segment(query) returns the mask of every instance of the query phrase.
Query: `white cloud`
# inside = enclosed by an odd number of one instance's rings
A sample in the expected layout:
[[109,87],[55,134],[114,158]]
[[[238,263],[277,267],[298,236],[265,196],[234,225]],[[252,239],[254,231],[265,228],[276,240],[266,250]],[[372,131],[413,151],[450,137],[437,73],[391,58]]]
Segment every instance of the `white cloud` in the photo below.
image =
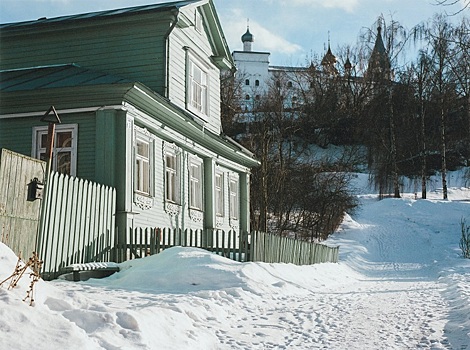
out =
[[[255,39],[253,46],[253,51],[267,51],[273,53],[287,54],[288,55],[297,53],[302,51],[302,47],[276,34],[257,22],[250,19],[249,25],[251,33],[254,35]],[[235,9],[231,11],[230,16],[227,16],[222,19],[225,36],[232,51],[237,50],[242,50],[241,36],[246,32],[246,21],[240,19],[247,18],[240,9]]]
[[256,22],[250,22],[250,30],[254,35],[256,32],[255,39],[255,44],[259,49],[268,51],[272,52],[274,51],[279,52],[285,54],[292,54],[297,52],[301,50],[301,46],[291,42],[273,33],[258,23]]

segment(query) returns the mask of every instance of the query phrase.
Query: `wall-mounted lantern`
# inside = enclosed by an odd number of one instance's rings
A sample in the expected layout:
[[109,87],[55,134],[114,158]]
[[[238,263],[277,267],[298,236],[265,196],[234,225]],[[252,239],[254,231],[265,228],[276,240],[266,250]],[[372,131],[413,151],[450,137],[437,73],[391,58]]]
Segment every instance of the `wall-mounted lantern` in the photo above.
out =
[[37,177],[31,180],[31,181],[28,185],[28,195],[27,200],[29,201],[33,201],[37,199],[42,199],[43,197],[44,184],[39,181]]

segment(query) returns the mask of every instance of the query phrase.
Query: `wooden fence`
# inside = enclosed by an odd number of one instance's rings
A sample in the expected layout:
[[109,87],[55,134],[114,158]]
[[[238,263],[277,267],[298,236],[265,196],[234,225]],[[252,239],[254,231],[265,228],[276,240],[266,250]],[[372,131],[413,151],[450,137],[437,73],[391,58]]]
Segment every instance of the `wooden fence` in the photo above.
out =
[[[124,261],[158,253],[170,247],[181,246],[202,248],[237,261],[257,261],[275,263],[313,264],[323,262],[337,262],[339,249],[259,232],[242,234],[237,231],[145,228],[128,229],[124,241],[119,241],[114,219],[116,191],[112,188],[88,181],[53,172],[47,180],[41,200],[28,200],[28,184],[37,176],[39,183],[44,181],[44,163],[10,151],[2,150],[0,168],[0,233],[1,241],[8,244],[18,255],[22,250],[24,258],[28,258],[35,248],[43,262],[42,275],[44,279],[54,279],[70,264],[94,262]],[[42,201],[41,211],[39,205]]]
[[144,257],[150,255],[156,254],[168,248],[176,246],[195,247],[204,249],[240,262],[255,261],[271,263],[291,263],[299,265],[305,265],[326,262],[338,262],[339,247],[331,247],[321,244],[307,242],[260,232],[254,232],[250,234],[242,235],[235,231],[211,230],[189,230],[150,228],[130,228],[126,234],[126,241],[116,244],[117,255],[121,261]]
[[251,257],[252,261],[257,261],[271,263],[291,263],[299,265],[307,265],[325,262],[338,262],[339,247],[331,247],[321,244],[302,241],[286,237],[278,236],[261,232],[253,232],[251,235],[251,247],[252,245]]
[[1,149],[0,158],[0,241],[10,247],[17,255],[21,255],[22,259],[28,259],[36,249],[36,237],[38,228],[41,200],[37,199],[35,200],[28,196],[31,186],[36,183],[43,183],[46,165],[45,162],[5,149]]
[[40,228],[38,236],[38,249],[39,257],[44,261],[42,275],[46,279],[52,279],[59,275],[62,269],[70,264],[103,261],[113,261],[113,257],[115,221],[114,217],[115,209],[115,199],[116,193],[114,188],[61,174],[53,171],[47,180],[44,197]]
[[129,228],[126,234],[125,242],[117,242],[116,247],[116,254],[119,261],[129,260],[159,253],[164,250],[175,246],[192,247],[201,248],[232,259],[238,261],[248,261],[249,253],[249,246],[246,239],[247,235],[244,237],[236,231],[212,230],[193,230],[189,229],[183,230],[179,229],[159,228]]

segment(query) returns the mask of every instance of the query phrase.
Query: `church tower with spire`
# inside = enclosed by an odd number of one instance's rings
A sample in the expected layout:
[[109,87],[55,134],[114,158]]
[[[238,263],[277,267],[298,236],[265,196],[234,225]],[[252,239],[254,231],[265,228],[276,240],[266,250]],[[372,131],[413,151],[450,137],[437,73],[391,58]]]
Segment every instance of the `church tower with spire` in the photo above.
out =
[[335,65],[337,61],[336,56],[333,55],[331,50],[330,43],[330,35],[328,31],[328,47],[327,51],[322,60],[321,63],[324,72],[329,75],[336,75],[338,74],[338,70],[336,69]]
[[248,111],[252,110],[255,103],[260,100],[262,95],[266,92],[268,88],[267,83],[269,79],[269,59],[270,53],[268,52],[253,51],[254,35],[250,32],[249,23],[247,23],[247,31],[240,37],[243,44],[243,51],[234,51],[232,54],[237,70],[236,75],[242,82],[242,108],[244,111]]
[[369,76],[372,80],[377,81],[385,79],[386,80],[391,80],[391,65],[390,60],[383,41],[381,32],[382,28],[381,29],[380,24],[377,29],[377,34],[375,43],[371,55],[369,59],[366,75]]

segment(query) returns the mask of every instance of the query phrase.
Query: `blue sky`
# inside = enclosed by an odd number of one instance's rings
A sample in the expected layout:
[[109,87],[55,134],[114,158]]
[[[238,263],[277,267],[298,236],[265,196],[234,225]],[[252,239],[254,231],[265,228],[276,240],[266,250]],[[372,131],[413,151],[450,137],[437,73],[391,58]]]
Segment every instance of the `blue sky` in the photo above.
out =
[[[248,18],[251,30],[255,37],[254,50],[271,52],[271,65],[303,65],[312,54],[323,55],[329,32],[333,53],[338,46],[355,45],[361,29],[370,28],[382,13],[388,21],[392,18],[408,29],[431,18],[435,13],[456,13],[468,0],[460,0],[460,3],[450,7],[436,6],[436,0],[213,0],[217,9],[223,29],[231,51],[242,50],[241,36],[246,30]],[[164,2],[169,0],[0,0],[0,22],[5,23],[66,15]],[[458,16],[451,17],[453,21],[458,21],[461,15],[470,15],[470,9],[466,9]]]

